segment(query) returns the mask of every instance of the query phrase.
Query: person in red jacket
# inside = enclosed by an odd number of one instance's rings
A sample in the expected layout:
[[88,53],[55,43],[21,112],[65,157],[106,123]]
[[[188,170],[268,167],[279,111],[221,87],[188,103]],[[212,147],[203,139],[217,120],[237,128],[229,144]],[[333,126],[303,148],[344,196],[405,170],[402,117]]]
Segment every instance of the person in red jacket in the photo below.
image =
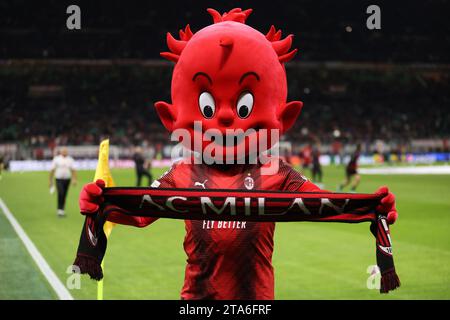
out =
[[[214,156],[215,160],[230,160],[234,161],[208,161],[208,157],[188,157],[176,163],[159,179],[153,182],[151,187],[297,191],[320,191],[319,188],[277,157],[269,157],[267,161],[260,161],[260,156],[276,145],[277,139],[293,125],[302,107],[301,101],[286,102],[287,86],[284,64],[295,55],[296,50],[290,51],[292,36],[281,39],[281,32],[273,28],[265,35],[246,25],[245,21],[252,10],[234,9],[222,15],[212,9],[208,9],[214,20],[213,24],[193,34],[189,27],[180,31],[180,40],[176,40],[168,33],[167,40],[170,51],[160,54],[175,63],[172,85],[172,104],[160,101],[154,104],[163,124],[169,131],[183,137],[182,144],[189,149]],[[203,221],[185,220],[186,232],[184,247],[187,257],[184,285],[181,291],[181,299],[274,299],[274,272],[272,264],[275,223],[230,221]],[[103,180],[85,185],[80,195],[80,211],[84,214],[94,214],[102,201]],[[144,228],[158,219],[155,218],[125,216],[112,213],[107,220]],[[379,208],[380,212],[389,213],[388,220],[392,224],[397,216],[394,197],[385,187],[378,190],[385,195]],[[220,136],[231,137],[232,145],[221,143],[216,138]],[[242,138],[239,134],[232,136],[229,130],[249,133]],[[256,151],[249,146],[250,141],[257,141]],[[199,144],[194,137],[200,133],[202,138]],[[258,162],[249,161],[256,152]],[[216,139],[210,139],[214,132]]]

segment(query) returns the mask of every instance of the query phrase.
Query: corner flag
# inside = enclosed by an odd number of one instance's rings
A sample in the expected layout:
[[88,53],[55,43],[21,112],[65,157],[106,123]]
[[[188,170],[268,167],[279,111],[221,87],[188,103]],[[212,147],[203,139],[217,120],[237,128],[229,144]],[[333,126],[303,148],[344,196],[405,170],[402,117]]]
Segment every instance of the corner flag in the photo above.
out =
[[[115,186],[110,170],[109,165],[109,139],[107,139],[102,141],[99,147],[98,162],[94,178],[94,183],[97,179],[101,179],[105,181],[105,187],[111,187]],[[112,229],[115,225],[114,223],[107,221],[104,226],[104,231],[107,238],[110,236]],[[98,282],[97,291],[97,300],[103,300],[103,279]],[[102,266],[103,271],[105,271],[104,261],[103,259]]]

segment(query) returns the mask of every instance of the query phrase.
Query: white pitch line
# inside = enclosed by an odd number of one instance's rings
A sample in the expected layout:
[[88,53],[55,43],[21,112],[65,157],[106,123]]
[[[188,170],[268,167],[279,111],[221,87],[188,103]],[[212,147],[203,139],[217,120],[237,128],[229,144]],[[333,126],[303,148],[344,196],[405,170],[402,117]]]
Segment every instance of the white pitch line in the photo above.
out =
[[13,215],[1,198],[0,199],[0,206],[4,214],[23,243],[31,256],[40,270],[54,290],[60,300],[73,300],[73,297],[54,272],[48,264],[34,244],[25,232]]
[[440,166],[429,166],[407,167],[394,167],[372,168],[362,168],[358,169],[361,174],[384,175],[400,174],[404,174],[417,175],[424,174],[428,175],[433,174],[439,175],[450,174],[450,166],[446,165],[442,165]]

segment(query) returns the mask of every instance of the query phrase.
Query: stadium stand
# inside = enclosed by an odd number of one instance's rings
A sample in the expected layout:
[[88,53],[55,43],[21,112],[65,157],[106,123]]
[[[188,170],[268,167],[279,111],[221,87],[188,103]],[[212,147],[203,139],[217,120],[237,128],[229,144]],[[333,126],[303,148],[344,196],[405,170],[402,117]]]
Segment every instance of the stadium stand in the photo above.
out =
[[[8,150],[30,149],[27,153],[13,152],[13,158],[42,157],[41,153],[32,150],[60,145],[96,145],[102,137],[110,137],[112,144],[122,146],[167,144],[169,138],[154,110],[153,103],[158,100],[170,100],[171,64],[160,59],[158,53],[165,50],[165,30],[175,32],[184,25],[174,24],[180,21],[190,23],[194,31],[210,22],[204,10],[209,4],[203,0],[195,3],[180,2],[175,8],[169,3],[160,3],[157,12],[149,2],[134,6],[121,6],[119,1],[79,2],[83,10],[82,31],[70,31],[65,28],[65,1],[49,1],[50,6],[42,6],[37,2],[19,1],[0,3],[0,144],[8,145]],[[287,66],[290,98],[304,100],[305,106],[294,128],[285,139],[293,144],[294,150],[304,144],[319,139],[326,148],[334,143],[351,144],[358,142],[373,145],[380,140],[388,143],[390,148],[414,151],[447,151],[450,134],[449,97],[449,61],[450,32],[447,20],[447,1],[435,2],[428,7],[425,0],[421,9],[402,11],[402,5],[390,6],[389,2],[383,2],[383,29],[369,32],[365,27],[365,2],[350,5],[350,1],[322,2],[309,0],[283,7],[273,16],[274,8],[263,1],[253,7],[259,14],[250,17],[252,25],[262,30],[269,29],[268,21],[295,35],[294,45],[300,49],[300,55]],[[217,9],[224,10],[240,3],[233,1]],[[335,11],[335,16],[320,14],[325,10]],[[419,144],[415,140],[426,140],[434,143]]]

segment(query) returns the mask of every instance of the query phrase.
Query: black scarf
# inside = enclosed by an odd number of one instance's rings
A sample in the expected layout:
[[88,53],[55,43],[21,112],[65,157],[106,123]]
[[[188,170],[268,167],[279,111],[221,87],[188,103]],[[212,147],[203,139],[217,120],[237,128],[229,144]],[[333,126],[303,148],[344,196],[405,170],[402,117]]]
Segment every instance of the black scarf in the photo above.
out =
[[380,194],[360,194],[313,192],[295,192],[228,190],[212,189],[208,190],[198,189],[139,188],[104,188],[104,201],[97,213],[86,217],[81,235],[76,258],[74,265],[78,267],[81,273],[88,273],[93,279],[98,280],[103,278],[101,263],[107,248],[107,239],[102,228],[110,213],[134,216],[167,218],[189,220],[222,220],[268,222],[283,222],[296,221],[357,223],[367,221],[371,222],[370,230],[376,239],[376,254],[377,264],[381,272],[381,280],[380,293],[386,293],[400,286],[400,282],[395,270],[392,253],[391,238],[385,215],[378,213],[375,209],[384,195]]

